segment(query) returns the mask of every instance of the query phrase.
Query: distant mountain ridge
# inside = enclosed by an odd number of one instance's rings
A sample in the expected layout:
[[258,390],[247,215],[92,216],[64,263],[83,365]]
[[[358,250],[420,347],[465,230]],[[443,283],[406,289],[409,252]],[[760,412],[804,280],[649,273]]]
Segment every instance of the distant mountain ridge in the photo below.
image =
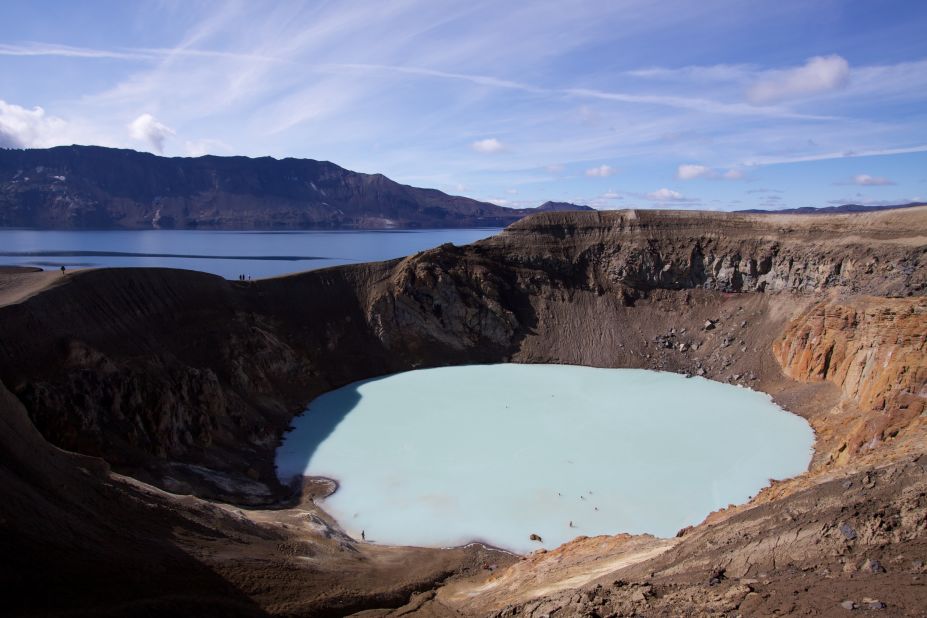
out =
[[[434,190],[400,184],[382,175],[353,172],[330,162],[307,159],[233,156],[229,157],[168,158],[131,150],[76,145],[41,149],[0,149],[0,227],[55,229],[378,229],[504,227],[533,213],[596,210],[586,205],[549,201],[536,208],[514,209]],[[865,212],[924,205],[920,202],[888,206],[844,205],[818,208],[807,207],[778,210],[749,209],[737,212],[817,214]]]
[[858,213],[897,209],[909,208],[927,205],[925,202],[911,202],[911,203],[892,205],[880,205],[876,206],[872,205],[848,204],[825,207],[801,207],[777,210],[750,209],[737,211],[742,213],[769,214],[813,214]]
[[567,202],[561,202],[548,201],[531,210],[534,212],[553,212],[576,211],[590,211],[595,209],[591,207],[583,205],[579,205]]
[[[46,149],[0,149],[0,227],[26,227],[60,229],[149,229],[153,228],[206,229],[338,229],[504,227],[538,209],[512,209],[438,191],[399,184],[382,175],[353,172],[330,162],[309,159],[228,157],[169,158],[135,151],[94,146],[64,146]],[[563,205],[580,211],[589,207]]]

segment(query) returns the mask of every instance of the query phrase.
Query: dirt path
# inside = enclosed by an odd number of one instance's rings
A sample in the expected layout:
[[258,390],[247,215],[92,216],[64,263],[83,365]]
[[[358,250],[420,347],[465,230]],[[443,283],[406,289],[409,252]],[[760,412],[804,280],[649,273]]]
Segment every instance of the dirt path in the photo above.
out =
[[70,273],[63,275],[58,271],[43,271],[25,267],[0,266],[0,306],[4,306],[18,303],[49,287],[67,279]]

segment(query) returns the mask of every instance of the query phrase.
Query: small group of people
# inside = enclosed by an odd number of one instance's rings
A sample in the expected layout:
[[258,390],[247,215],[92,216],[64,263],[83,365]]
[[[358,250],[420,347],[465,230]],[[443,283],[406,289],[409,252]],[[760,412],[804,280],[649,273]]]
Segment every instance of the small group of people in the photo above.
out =
[[241,281],[250,281],[252,280],[250,275],[240,274],[238,278],[240,282]]

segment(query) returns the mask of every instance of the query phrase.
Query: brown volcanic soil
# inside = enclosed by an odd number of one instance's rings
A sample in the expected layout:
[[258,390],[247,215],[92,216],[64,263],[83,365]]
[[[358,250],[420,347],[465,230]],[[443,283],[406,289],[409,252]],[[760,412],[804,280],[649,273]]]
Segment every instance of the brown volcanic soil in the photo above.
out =
[[[466,247],[445,246],[392,262],[335,268],[251,283],[231,282],[205,274],[155,269],[89,271],[67,275],[39,293],[21,295],[0,309],[0,377],[45,438],[59,447],[105,460],[117,472],[80,473],[78,461],[101,461],[57,451],[35,435],[2,470],[5,495],[24,496],[0,507],[5,555],[25,555],[23,564],[5,563],[16,576],[15,613],[97,607],[157,607],[174,612],[221,599],[232,611],[300,615],[385,614],[416,597],[395,615],[746,615],[846,613],[839,602],[879,599],[892,615],[923,615],[927,525],[925,396],[927,316],[927,207],[857,215],[785,216],[673,212],[547,213],[517,223],[500,235]],[[751,504],[724,510],[675,540],[618,537],[581,540],[506,567],[515,558],[476,547],[460,550],[382,548],[349,540],[296,488],[281,487],[273,474],[273,452],[292,417],[315,395],[359,379],[422,366],[502,361],[574,363],[610,367],[640,367],[693,373],[762,390],[810,421],[820,437],[810,473],[765,489]],[[54,510],[44,504],[58,476],[66,479]],[[24,417],[18,403],[5,395],[2,418]],[[59,593],[29,597],[24,591],[40,585]],[[159,570],[151,555],[174,562]]]

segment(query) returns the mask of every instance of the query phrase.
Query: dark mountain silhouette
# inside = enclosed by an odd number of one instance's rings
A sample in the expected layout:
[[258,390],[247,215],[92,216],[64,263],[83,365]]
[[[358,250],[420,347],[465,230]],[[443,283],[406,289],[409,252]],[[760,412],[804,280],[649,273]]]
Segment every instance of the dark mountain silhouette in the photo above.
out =
[[[537,209],[511,209],[438,191],[399,184],[380,174],[356,173],[324,160],[202,156],[197,158],[169,158],[134,151],[93,146],[67,146],[47,149],[0,149],[0,226],[67,229],[98,228],[146,229],[150,228],[257,229],[504,227]],[[572,206],[568,209],[583,210],[588,207]]]
[[589,211],[594,210],[592,207],[565,202],[560,202],[548,201],[532,210],[535,212],[551,212],[574,211]]

